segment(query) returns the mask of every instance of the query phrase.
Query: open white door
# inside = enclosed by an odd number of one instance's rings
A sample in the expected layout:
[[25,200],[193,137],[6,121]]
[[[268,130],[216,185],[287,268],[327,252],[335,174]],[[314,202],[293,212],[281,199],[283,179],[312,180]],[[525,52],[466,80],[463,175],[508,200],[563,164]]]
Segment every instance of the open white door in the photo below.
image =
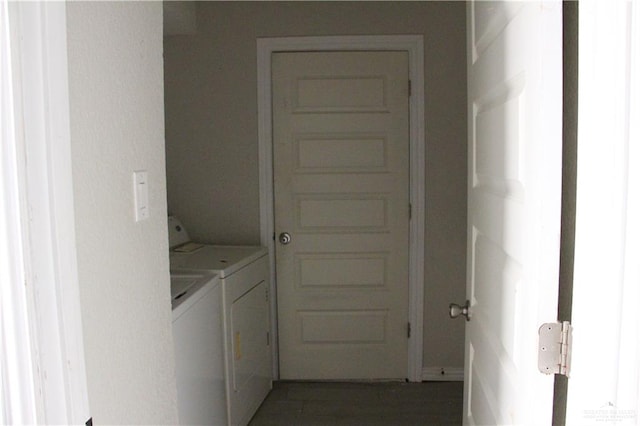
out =
[[534,2],[468,2],[468,100],[469,126],[468,235],[467,296],[470,302],[470,318],[466,331],[465,388],[464,423],[469,425],[522,424],[538,425],[551,424],[554,377],[538,373],[537,360],[538,328],[542,323],[556,321],[557,310],[561,196],[562,107],[562,5],[560,1]]

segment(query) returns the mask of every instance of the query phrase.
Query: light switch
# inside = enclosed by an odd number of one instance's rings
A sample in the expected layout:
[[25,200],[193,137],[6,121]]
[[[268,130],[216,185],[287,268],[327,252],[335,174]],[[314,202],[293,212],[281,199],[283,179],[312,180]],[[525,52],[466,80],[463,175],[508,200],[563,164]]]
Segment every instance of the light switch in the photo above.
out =
[[143,220],[148,219],[149,215],[148,179],[148,175],[147,171],[134,171],[133,175],[134,187],[135,221],[137,222]]

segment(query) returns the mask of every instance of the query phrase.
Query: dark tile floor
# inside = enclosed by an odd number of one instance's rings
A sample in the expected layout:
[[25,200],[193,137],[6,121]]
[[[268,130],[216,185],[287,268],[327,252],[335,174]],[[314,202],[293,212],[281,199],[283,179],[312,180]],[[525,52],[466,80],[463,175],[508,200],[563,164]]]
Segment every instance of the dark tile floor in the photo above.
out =
[[386,426],[390,425],[407,426],[417,425],[424,426],[462,425],[462,404],[463,382],[431,382],[419,383],[385,382],[381,383],[291,382],[284,382],[274,382],[273,389],[248,426],[318,426],[322,425],[359,426]]

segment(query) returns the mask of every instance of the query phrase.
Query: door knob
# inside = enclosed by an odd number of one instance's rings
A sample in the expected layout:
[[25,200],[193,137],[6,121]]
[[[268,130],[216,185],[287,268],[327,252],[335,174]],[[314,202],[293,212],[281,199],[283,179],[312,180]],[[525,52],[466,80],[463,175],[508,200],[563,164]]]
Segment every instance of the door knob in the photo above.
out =
[[470,307],[470,303],[468,299],[465,304],[466,305],[461,306],[452,302],[449,306],[449,314],[451,318],[456,318],[462,315],[469,321],[470,319],[470,313],[469,309]]
[[290,234],[286,232],[281,232],[283,233],[279,234],[279,242],[284,245],[288,244],[291,242],[291,238],[292,239]]

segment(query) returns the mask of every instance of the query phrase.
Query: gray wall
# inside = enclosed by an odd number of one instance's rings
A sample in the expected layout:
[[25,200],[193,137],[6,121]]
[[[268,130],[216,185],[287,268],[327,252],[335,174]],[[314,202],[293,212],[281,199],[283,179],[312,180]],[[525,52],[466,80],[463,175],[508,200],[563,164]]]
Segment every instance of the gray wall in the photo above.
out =
[[[95,424],[177,424],[177,410],[171,322],[166,207],[163,106],[162,29],[162,4],[158,2],[69,2],[67,6],[69,84],[72,155],[77,245],[81,305],[90,409]],[[149,179],[150,218],[144,222],[134,223],[132,174],[133,170],[147,170]]]
[[464,323],[447,319],[447,306],[452,301],[463,302],[465,297],[467,136],[466,97],[466,14],[463,2],[197,2],[197,35],[165,37],[165,107],[168,199],[169,211],[181,218],[195,239],[223,244],[259,244],[259,209],[256,76],[256,37],[334,35],[423,34],[425,43],[426,196],[427,200],[426,224],[424,366],[462,368],[464,355]]

